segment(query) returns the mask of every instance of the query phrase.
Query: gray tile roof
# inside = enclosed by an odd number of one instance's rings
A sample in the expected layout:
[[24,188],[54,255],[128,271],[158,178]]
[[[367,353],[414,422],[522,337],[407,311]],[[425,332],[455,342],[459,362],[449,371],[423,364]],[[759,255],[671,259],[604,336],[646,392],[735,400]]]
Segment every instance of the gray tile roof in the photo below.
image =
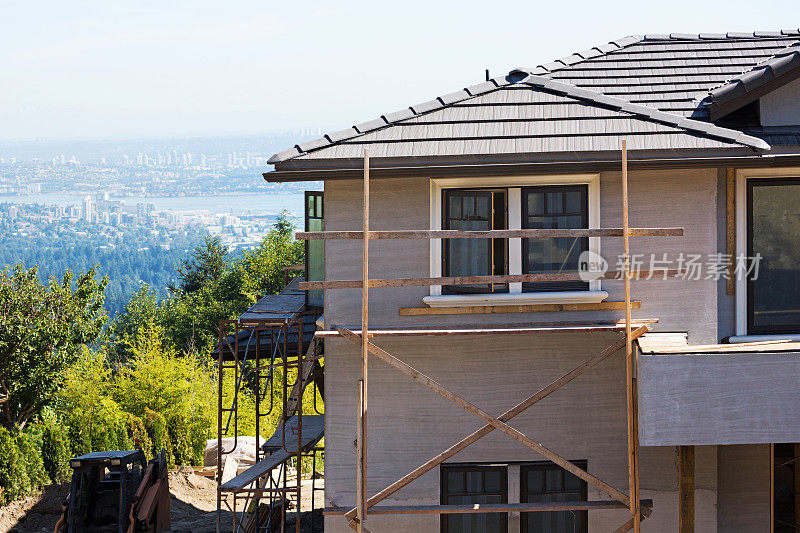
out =
[[[737,91],[743,85],[766,82],[800,61],[800,29],[776,32],[650,35],[626,37],[537,67],[516,69],[507,76],[490,80],[294,147],[271,157],[270,163],[277,164],[290,160],[354,159],[362,156],[364,146],[370,146],[371,157],[411,158],[450,155],[487,155],[550,152],[616,150],[622,138],[627,138],[631,150],[668,150],[747,147],[759,150],[769,150],[768,142],[779,138],[760,135],[761,139],[709,123],[709,109],[716,96]],[[777,136],[784,141],[794,139],[789,135]]]

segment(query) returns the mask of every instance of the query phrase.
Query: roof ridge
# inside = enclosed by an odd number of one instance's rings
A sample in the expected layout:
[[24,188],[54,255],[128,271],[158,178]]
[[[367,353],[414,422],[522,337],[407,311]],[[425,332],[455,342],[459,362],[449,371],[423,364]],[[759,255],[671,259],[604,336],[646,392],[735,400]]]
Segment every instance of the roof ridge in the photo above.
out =
[[516,71],[522,75],[537,74],[536,69],[540,69],[544,72],[553,72],[585,60],[600,56],[640,42],[643,36],[633,35],[614,40],[582,52],[578,52],[544,65],[537,66],[535,70],[519,69],[512,70],[507,76],[493,78],[481,83],[466,87],[461,90],[395,112],[382,115],[378,118],[298,144],[291,148],[275,154],[268,159],[269,164],[280,162],[329,146],[341,141],[352,139],[414,117],[440,109],[449,105],[482,95],[516,82],[512,76]]
[[789,71],[800,66],[800,40],[798,40],[766,59],[715,87],[709,89],[707,95],[699,101],[709,100],[709,104],[728,100],[751,89],[753,85],[760,85]]
[[642,41],[664,41],[687,40],[698,40],[696,41],[706,40],[759,39],[782,38],[800,36],[800,29],[790,29],[792,30],[770,31],[755,31],[751,33],[740,32],[716,33],[709,33],[687,34],[678,33],[664,34],[644,34]]
[[614,52],[640,42],[645,38],[639,35],[632,35],[611,41],[606,44],[596,46],[584,51],[574,53],[570,55],[542,65],[538,65],[534,68],[517,68],[516,71],[534,75],[539,75],[554,72],[581,62]]
[[[664,111],[648,106],[634,103],[599,92],[590,90],[542,76],[530,74],[519,82],[553,92],[563,94],[572,98],[586,101],[642,117],[648,120],[676,127],[706,136],[715,137],[746,146],[759,150],[770,150],[771,146],[761,139],[747,135],[739,131],[722,127],[706,122],[696,120]],[[520,71],[512,71],[511,75]]]

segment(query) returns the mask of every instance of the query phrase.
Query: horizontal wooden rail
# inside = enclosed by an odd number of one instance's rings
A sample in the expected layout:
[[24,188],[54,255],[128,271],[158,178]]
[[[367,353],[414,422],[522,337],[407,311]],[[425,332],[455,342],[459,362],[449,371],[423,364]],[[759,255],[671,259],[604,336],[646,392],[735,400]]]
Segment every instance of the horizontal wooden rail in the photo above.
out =
[[[395,287],[418,286],[489,284],[537,282],[577,281],[583,281],[579,273],[552,273],[476,276],[417,278],[369,279],[369,287]],[[362,288],[362,280],[332,280],[330,281],[308,281],[299,283],[299,290],[332,289],[347,289]],[[631,271],[631,279],[660,279],[680,276],[684,272],[679,270],[666,270],[644,271]],[[604,280],[623,279],[624,271],[610,271],[593,278]]]
[[[619,301],[607,301],[609,302],[554,304],[538,304],[466,306],[453,307],[449,306],[400,308],[398,314],[402,316],[455,315],[478,314],[497,314],[543,312],[587,311],[608,310],[625,310],[625,302]],[[631,301],[631,309],[641,309],[641,301]]]
[[[368,239],[437,239],[496,238],[542,238],[565,237],[623,237],[623,228],[584,228],[582,229],[524,229],[502,230],[472,231],[446,230],[414,230],[368,231]],[[296,232],[294,237],[298,240],[363,240],[363,231],[321,231],[319,232]],[[684,236],[684,229],[679,227],[672,228],[629,228],[629,236]]]
[[[370,329],[367,334],[369,338],[388,337],[400,337],[476,335],[499,335],[553,333],[586,333],[609,332],[625,332],[625,323],[611,323],[599,324],[553,325],[542,324],[518,325],[503,327],[493,327],[489,325],[463,327],[417,328],[411,327],[392,329]],[[314,333],[317,338],[340,337],[341,333],[337,330],[321,330]],[[635,320],[631,323],[636,327],[645,326],[659,322],[657,319],[645,319],[643,320]],[[361,336],[361,330],[346,328],[357,335]]]
[[[445,505],[399,506],[373,506],[367,510],[367,515],[410,514],[446,514],[479,513],[535,512],[553,512],[575,510],[627,509],[625,505],[619,502],[610,500],[570,502],[558,503],[543,503],[539,502],[531,503],[467,504]],[[342,507],[335,508],[327,506],[322,513],[326,515],[346,515],[346,509]],[[642,507],[651,507],[653,502],[649,499],[639,501]]]

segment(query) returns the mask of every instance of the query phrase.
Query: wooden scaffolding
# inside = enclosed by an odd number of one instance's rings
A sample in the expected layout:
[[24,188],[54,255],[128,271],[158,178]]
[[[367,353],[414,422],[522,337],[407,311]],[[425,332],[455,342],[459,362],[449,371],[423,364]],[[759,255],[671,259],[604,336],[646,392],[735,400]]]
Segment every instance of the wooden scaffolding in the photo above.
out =
[[[300,290],[362,288],[361,330],[343,328],[316,332],[319,338],[338,336],[350,340],[361,348],[361,377],[358,381],[358,397],[356,483],[356,505],[352,508],[326,508],[325,514],[344,516],[353,530],[367,533],[366,520],[371,515],[476,513],[538,512],[576,510],[628,509],[631,517],[615,531],[640,531],[640,522],[651,514],[652,500],[640,500],[639,488],[637,392],[632,343],[647,331],[656,320],[632,320],[631,280],[679,276],[678,271],[631,271],[629,238],[636,236],[683,236],[683,228],[629,228],[627,150],[623,140],[621,152],[622,187],[622,227],[597,229],[527,229],[478,231],[430,230],[370,231],[369,188],[369,151],[364,151],[363,198],[363,231],[298,232],[295,237],[302,240],[323,239],[327,240],[354,239],[363,241],[362,280],[307,281],[300,284]],[[613,323],[506,324],[502,327],[473,325],[433,328],[412,328],[396,327],[369,330],[369,288],[390,287],[581,280],[579,273],[520,274],[454,277],[369,279],[369,244],[371,239],[540,238],[546,237],[623,237],[623,268],[619,271],[606,272],[598,279],[622,279],[624,283],[624,302],[612,302],[601,309],[625,309],[625,321]],[[499,416],[492,415],[371,342],[377,337],[569,333],[613,331],[622,334],[620,339]],[[381,506],[377,504],[494,430],[498,430],[566,470],[608,496],[610,500],[561,503],[526,503],[407,506]],[[621,491],[576,465],[510,425],[511,419],[583,374],[624,347],[625,352],[626,386],[628,493]],[[481,419],[485,425],[369,498],[366,491],[367,467],[367,444],[368,360],[369,354]],[[519,306],[514,312],[533,310]],[[401,310],[401,314],[418,314],[410,310]],[[466,312],[485,312],[479,309]]]

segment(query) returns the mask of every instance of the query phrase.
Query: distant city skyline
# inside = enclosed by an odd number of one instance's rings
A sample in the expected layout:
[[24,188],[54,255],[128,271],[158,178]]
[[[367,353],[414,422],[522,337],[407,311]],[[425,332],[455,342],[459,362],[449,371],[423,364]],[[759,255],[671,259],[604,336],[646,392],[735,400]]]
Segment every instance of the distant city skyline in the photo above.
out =
[[495,77],[519,66],[534,66],[631,34],[648,33],[777,30],[799,22],[791,19],[797,0],[775,0],[757,6],[746,0],[705,1],[673,0],[669,4],[578,0],[566,4],[554,2],[409,1],[397,3],[339,1],[302,3],[239,1],[220,3],[206,0],[120,3],[83,0],[72,2],[33,0],[29,2],[4,2],[0,26],[0,139],[4,141],[48,139],[164,138],[194,136],[268,134],[290,130],[338,130],[481,81],[486,68]]

